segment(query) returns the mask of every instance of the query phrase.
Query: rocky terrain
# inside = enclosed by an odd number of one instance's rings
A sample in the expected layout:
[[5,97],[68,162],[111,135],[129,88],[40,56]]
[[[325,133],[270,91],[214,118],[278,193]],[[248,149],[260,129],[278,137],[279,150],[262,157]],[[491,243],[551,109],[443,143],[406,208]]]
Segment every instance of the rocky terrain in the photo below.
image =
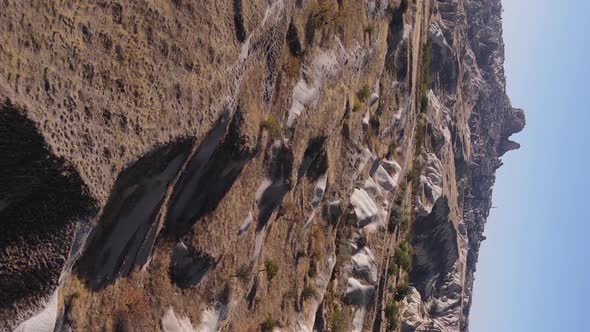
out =
[[478,252],[491,204],[495,174],[505,153],[520,146],[509,137],[525,128],[524,112],[513,108],[506,93],[500,0],[247,0],[218,1],[158,0],[108,1],[7,1],[0,3],[0,224],[0,330],[13,331],[467,331]]

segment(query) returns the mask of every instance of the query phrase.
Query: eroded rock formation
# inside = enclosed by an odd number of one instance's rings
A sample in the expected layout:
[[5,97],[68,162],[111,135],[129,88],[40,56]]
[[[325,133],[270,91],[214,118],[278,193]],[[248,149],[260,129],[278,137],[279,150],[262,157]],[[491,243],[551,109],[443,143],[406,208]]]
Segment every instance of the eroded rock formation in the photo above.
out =
[[58,2],[4,1],[0,6],[0,165],[4,165],[0,181],[0,292],[0,330],[155,331],[466,331],[478,252],[491,203],[492,187],[503,154],[520,146],[509,138],[525,127],[524,111],[512,107],[505,90],[500,0],[326,0],[140,1]]

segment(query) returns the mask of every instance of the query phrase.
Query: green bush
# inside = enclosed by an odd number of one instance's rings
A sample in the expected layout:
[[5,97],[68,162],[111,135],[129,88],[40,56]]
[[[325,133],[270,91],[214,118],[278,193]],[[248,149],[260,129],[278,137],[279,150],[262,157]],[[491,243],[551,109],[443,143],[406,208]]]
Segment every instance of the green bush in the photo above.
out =
[[407,233],[410,228],[411,219],[410,216],[406,215],[404,215],[401,219],[399,225],[401,233],[403,234]]
[[399,285],[398,285],[394,298],[396,301],[400,301],[402,300],[408,295],[409,291],[409,287],[407,283],[405,282]]
[[429,99],[426,93],[423,93],[420,100],[420,111],[422,112],[426,112],[428,107],[429,101]]
[[414,168],[407,172],[407,180],[412,182],[416,182],[418,180],[419,176],[419,175],[416,169]]
[[[396,227],[400,227],[399,228],[402,234],[405,234],[409,229],[411,220],[409,215],[405,213],[402,209],[398,207],[392,211],[389,217],[388,226],[388,232],[394,232]],[[408,178],[412,181],[416,181],[417,177],[416,173],[413,169],[412,171],[408,172]]]
[[410,271],[412,264],[412,254],[413,254],[411,246],[407,242],[403,242],[395,248],[394,256],[395,260],[400,267],[406,271]]
[[417,125],[415,131],[416,129],[416,133],[415,144],[416,150],[415,155],[418,156],[421,154],[421,151],[425,144],[426,132],[426,122],[423,116],[419,117]]
[[301,295],[304,301],[305,301],[312,298],[316,298],[318,295],[318,294],[315,288],[311,286],[307,285],[303,290]]
[[423,47],[422,57],[421,84],[420,90],[421,94],[425,95],[431,82],[430,68],[431,58],[431,44],[429,39]]
[[264,129],[268,130],[269,134],[272,138],[276,138],[280,136],[280,129],[281,131],[280,125],[277,119],[273,116],[269,116],[266,120],[262,121],[261,126]]
[[266,260],[264,266],[265,264],[265,269],[268,281],[271,281],[276,275],[279,269],[279,268],[276,262],[272,260]]
[[395,227],[398,225],[400,220],[403,215],[403,210],[399,207],[395,207],[397,208],[392,209],[389,216],[388,225],[388,230],[389,232],[393,232],[395,231]]
[[357,93],[357,97],[360,102],[365,102],[368,98],[369,97],[371,92],[369,86],[365,84]]
[[398,274],[399,270],[397,266],[393,261],[388,267],[387,272],[389,276],[393,276]]
[[423,47],[422,58],[421,78],[420,89],[420,112],[427,112],[428,103],[428,99],[427,94],[431,81],[430,67],[431,59],[431,44],[429,39]]
[[398,245],[398,247],[399,249],[410,254],[410,256],[413,252],[413,250],[411,246],[408,242],[403,242]]
[[273,319],[271,317],[267,317],[260,325],[261,331],[264,332],[272,332],[277,325],[277,322]]
[[[420,117],[418,121],[418,123],[415,129],[414,154],[418,159],[416,160],[420,160],[419,157],[422,153],[424,149],[426,140],[426,133],[427,129],[424,118]],[[416,165],[415,164],[414,168],[419,169],[420,167]]]
[[394,301],[389,301],[386,306],[385,309],[385,315],[388,322],[388,329],[390,330],[394,330],[398,328],[399,326],[399,309],[398,304]]
[[356,112],[360,111],[362,108],[362,104],[360,102],[356,101],[353,106],[352,111],[353,113]]

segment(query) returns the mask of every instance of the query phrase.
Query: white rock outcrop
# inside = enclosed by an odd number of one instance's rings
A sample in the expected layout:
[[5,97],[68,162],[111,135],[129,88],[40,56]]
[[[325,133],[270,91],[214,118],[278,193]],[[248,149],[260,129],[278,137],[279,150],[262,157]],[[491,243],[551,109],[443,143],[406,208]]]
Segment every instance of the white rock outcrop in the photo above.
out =
[[53,332],[56,322],[57,316],[58,294],[58,290],[56,290],[51,297],[45,308],[40,312],[34,316],[23,322],[13,331],[15,332]]
[[165,332],[197,332],[193,327],[188,317],[183,316],[179,318],[175,313],[173,308],[169,308],[168,310],[162,319],[161,323],[162,325],[162,330]]
[[366,246],[363,249],[359,250],[356,254],[352,256],[352,263],[353,273],[358,276],[364,278],[372,284],[376,284],[378,279],[377,275],[377,268],[375,264],[375,258],[372,251]]
[[379,210],[375,202],[365,190],[366,189],[354,189],[353,193],[351,196],[350,201],[354,208],[355,213],[358,220],[360,224],[366,224],[371,223],[378,214]]
[[427,153],[425,156],[425,166],[419,180],[418,187],[418,194],[415,198],[415,208],[417,213],[421,216],[429,215],[435,203],[442,195],[443,191],[442,189],[443,181],[443,167],[442,163],[434,153]]

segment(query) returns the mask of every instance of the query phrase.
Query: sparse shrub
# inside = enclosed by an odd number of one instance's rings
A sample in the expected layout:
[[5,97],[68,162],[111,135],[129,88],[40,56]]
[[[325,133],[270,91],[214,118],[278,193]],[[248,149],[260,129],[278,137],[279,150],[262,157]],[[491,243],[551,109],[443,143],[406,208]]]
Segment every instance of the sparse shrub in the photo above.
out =
[[352,108],[352,112],[354,113],[360,111],[362,108],[362,104],[360,102],[356,101],[353,106]]
[[422,154],[423,150],[423,148],[424,148],[422,143],[416,143],[415,148],[415,154],[416,156],[420,156]]
[[425,94],[422,94],[420,101],[420,109],[422,112],[426,112],[428,107],[429,101],[429,100],[428,96],[424,93]]
[[430,71],[431,55],[431,44],[429,39],[423,47],[422,58],[421,79],[422,77],[421,86],[421,94],[425,94],[431,81]]
[[272,332],[277,325],[277,322],[273,319],[270,317],[269,317],[265,319],[260,325],[261,332]]
[[402,209],[399,207],[395,207],[397,208],[392,209],[389,216],[388,225],[388,231],[390,232],[394,232],[396,226],[398,225],[403,213]]
[[398,304],[394,301],[389,301],[386,306],[385,309],[385,315],[388,322],[388,329],[391,330],[396,330],[399,326],[399,319],[398,317],[399,313],[399,309]]
[[350,331],[347,316],[344,311],[345,310],[338,309],[331,311],[328,315],[328,324],[332,332],[346,332]]
[[395,250],[394,257],[396,262],[400,267],[406,271],[410,271],[412,264],[412,249],[408,243],[406,242],[402,242]]
[[423,116],[419,116],[418,123],[415,130],[416,130],[415,135],[415,156],[417,156],[421,155],[423,149],[425,144],[426,130],[426,125],[425,120]]
[[368,98],[369,97],[371,92],[369,86],[365,84],[362,87],[357,93],[357,97],[360,102],[365,102]]
[[270,281],[275,277],[278,272],[279,268],[277,264],[274,260],[266,260],[264,266],[265,264],[265,269],[268,281]]
[[392,262],[388,267],[387,272],[389,276],[393,276],[398,274],[399,270],[399,269],[396,264]]
[[431,56],[431,45],[429,39],[425,45],[424,44],[422,55],[421,81],[420,88],[420,93],[421,97],[420,102],[420,112],[426,112],[428,105],[428,101],[427,92],[431,82],[430,68]]
[[289,300],[293,300],[297,299],[297,292],[296,288],[291,288],[284,293],[284,298]]
[[395,294],[396,290],[395,286],[391,285],[389,285],[388,288],[388,292],[391,294]]
[[294,305],[296,308],[298,305],[298,293],[296,288],[295,287],[291,287],[283,294],[282,305],[281,303],[281,308],[285,309],[284,308],[285,305]]
[[77,290],[72,293],[68,295],[70,296],[65,296],[64,299],[66,302],[70,302],[79,298],[80,296],[80,292]]
[[409,287],[407,283],[408,282],[405,282],[398,285],[394,298],[396,301],[400,301],[402,300],[408,295],[409,291]]
[[375,25],[372,23],[365,28],[364,32],[369,35],[370,40],[371,39],[374,33],[375,29]]
[[403,234],[407,233],[410,228],[411,221],[411,217],[409,215],[405,214],[406,215],[403,215],[399,223],[400,230],[402,233]]
[[407,172],[407,180],[412,182],[416,182],[418,180],[419,176],[419,175],[416,169],[414,168]]
[[412,254],[413,252],[413,250],[411,246],[408,242],[401,242],[398,247],[405,252]]
[[302,294],[301,295],[304,301],[306,301],[312,298],[316,298],[318,295],[317,291],[316,290],[313,286],[308,285],[302,290]]
[[[388,226],[388,232],[394,232],[396,227],[400,227],[399,228],[402,234],[405,234],[409,229],[411,219],[409,215],[405,213],[402,209],[398,207],[392,211],[389,217]],[[408,177],[412,177],[412,181],[415,181],[416,176],[414,170],[411,175],[409,172]]]
[[276,138],[280,136],[280,129],[281,131],[280,125],[276,118],[273,116],[269,116],[266,120],[262,121],[261,126],[264,129],[268,130],[269,134],[272,138]]
[[342,263],[349,260],[351,258],[352,254],[352,248],[350,244],[346,240],[342,240],[339,242],[338,249],[337,262]]

